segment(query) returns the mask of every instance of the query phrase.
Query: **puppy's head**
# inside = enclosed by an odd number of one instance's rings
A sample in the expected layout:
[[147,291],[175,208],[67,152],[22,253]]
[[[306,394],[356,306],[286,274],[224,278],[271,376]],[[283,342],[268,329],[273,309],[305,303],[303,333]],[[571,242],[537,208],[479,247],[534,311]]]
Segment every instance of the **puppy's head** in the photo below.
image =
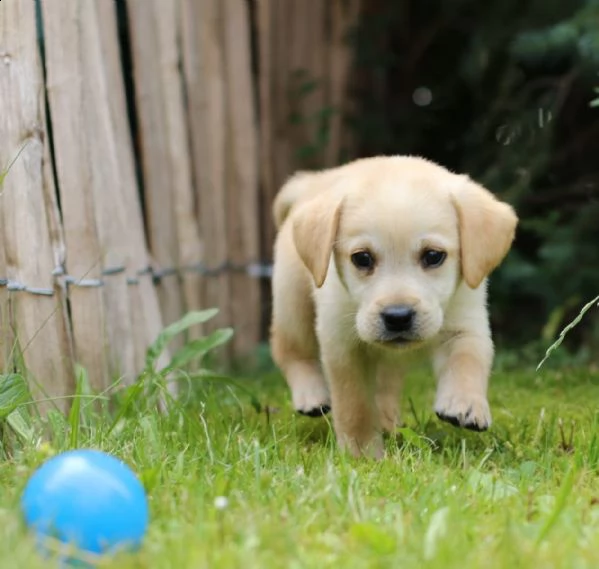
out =
[[290,214],[295,245],[301,260],[313,276],[316,287],[326,287],[329,280],[338,279],[351,301],[357,335],[363,342],[398,348],[415,346],[434,338],[442,328],[446,311],[461,280],[471,288],[477,288],[506,255],[513,239],[517,218],[510,206],[499,201],[489,192],[466,177],[453,174],[441,167],[422,159],[405,157],[363,159],[340,168],[333,177],[331,171],[302,178],[308,189],[317,184],[321,191],[313,193],[306,189],[310,197],[297,205]]

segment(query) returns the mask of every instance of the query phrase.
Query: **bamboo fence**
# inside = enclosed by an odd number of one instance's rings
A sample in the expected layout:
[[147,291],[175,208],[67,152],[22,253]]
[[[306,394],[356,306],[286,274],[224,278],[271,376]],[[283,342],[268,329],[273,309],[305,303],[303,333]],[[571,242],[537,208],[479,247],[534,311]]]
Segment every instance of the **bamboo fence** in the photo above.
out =
[[0,308],[0,373],[25,369],[36,398],[55,397],[64,409],[74,386],[74,363],[86,368],[93,389],[105,390],[118,378],[131,383],[144,365],[145,350],[162,328],[191,310],[217,306],[221,313],[210,326],[232,326],[236,333],[226,357],[247,356],[265,336],[269,312],[268,271],[274,234],[269,205],[284,179],[299,168],[329,166],[338,162],[343,150],[351,147],[351,138],[341,119],[347,108],[352,54],[345,37],[359,17],[359,0],[120,0],[0,1],[0,173]]

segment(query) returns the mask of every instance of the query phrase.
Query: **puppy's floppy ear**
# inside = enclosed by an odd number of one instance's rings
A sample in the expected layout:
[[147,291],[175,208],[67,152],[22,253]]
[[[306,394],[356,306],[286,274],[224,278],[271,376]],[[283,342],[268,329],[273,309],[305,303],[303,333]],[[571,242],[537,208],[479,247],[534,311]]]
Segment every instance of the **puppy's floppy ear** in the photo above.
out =
[[272,209],[275,226],[278,230],[289,215],[292,208],[295,204],[308,190],[316,174],[301,171],[296,173],[288,179],[278,193],[273,203]]
[[313,276],[316,285],[319,289],[324,283],[339,226],[342,208],[342,197],[329,193],[312,199],[298,206],[291,216],[294,243],[301,260]]
[[461,247],[461,265],[463,278],[470,288],[477,288],[482,282],[501,262],[507,254],[513,241],[518,220],[516,214],[511,206],[498,200],[491,192],[464,176],[459,184],[453,189],[452,200],[457,211],[458,217]]

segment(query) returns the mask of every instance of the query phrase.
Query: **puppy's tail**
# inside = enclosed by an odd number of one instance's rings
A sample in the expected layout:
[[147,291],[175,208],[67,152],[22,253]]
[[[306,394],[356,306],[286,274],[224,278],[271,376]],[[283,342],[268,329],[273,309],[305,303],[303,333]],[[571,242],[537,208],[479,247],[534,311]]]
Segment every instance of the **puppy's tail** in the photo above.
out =
[[298,172],[288,179],[282,187],[275,198],[272,208],[275,226],[278,230],[279,229],[291,211],[296,202],[306,194],[306,189],[308,178],[312,177],[312,174],[308,172]]

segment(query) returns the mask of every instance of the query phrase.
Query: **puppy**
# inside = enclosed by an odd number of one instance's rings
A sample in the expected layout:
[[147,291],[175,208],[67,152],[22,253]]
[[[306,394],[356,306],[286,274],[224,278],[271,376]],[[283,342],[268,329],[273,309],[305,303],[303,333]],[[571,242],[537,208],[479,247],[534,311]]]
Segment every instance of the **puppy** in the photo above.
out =
[[506,255],[512,243],[518,219],[512,208],[466,176],[457,175],[423,158],[395,156],[361,159],[337,168],[314,173],[301,172],[290,179],[277,195],[273,207],[278,232],[275,245],[271,339],[273,357],[287,379],[296,411],[314,417],[331,409],[338,445],[356,456],[363,455],[380,458],[384,453],[382,431],[392,431],[398,423],[398,401],[401,382],[401,363],[410,350],[428,349],[438,381],[434,410],[442,420],[480,432],[490,427],[491,415],[486,395],[494,351],[486,306],[486,278]]

